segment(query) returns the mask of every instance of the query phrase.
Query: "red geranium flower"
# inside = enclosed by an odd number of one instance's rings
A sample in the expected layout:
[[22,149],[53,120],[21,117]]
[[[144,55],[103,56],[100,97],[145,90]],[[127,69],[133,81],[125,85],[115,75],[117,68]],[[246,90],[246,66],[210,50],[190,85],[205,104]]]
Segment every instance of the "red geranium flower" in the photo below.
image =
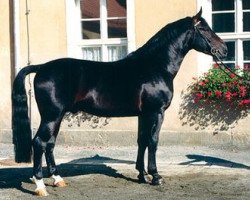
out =
[[233,98],[234,97],[238,96],[238,94],[239,93],[235,92],[233,93],[232,94]]
[[234,78],[235,76],[235,75],[231,73],[230,76],[230,78]]
[[202,98],[203,96],[203,94],[201,93],[196,93],[196,97],[198,98]]
[[219,68],[218,64],[214,64],[213,66],[215,69]]
[[250,99],[247,99],[242,101],[244,101],[244,104],[250,104]]
[[205,82],[202,81],[198,83],[198,85],[203,86],[207,85],[205,83]]
[[210,91],[209,92],[208,90],[207,95],[209,98],[212,94],[212,92]]
[[216,98],[217,97],[221,97],[222,95],[222,91],[218,91],[218,89],[215,93]]
[[231,92],[229,92],[229,91],[225,93],[225,95],[226,101],[230,102],[231,100],[232,95]]
[[243,106],[245,104],[250,104],[250,99],[247,99],[243,100],[239,102],[239,106]]
[[240,95],[241,97],[245,97],[247,93],[246,88],[246,86],[240,86]]

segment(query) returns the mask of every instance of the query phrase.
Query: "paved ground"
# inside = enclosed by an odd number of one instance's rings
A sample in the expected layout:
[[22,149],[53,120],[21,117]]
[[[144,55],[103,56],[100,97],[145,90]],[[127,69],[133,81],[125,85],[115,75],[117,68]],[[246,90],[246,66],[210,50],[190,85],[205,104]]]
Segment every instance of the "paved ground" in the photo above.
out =
[[[250,149],[238,150],[234,147],[223,149],[204,147],[178,146],[160,146],[157,155],[159,172],[164,177],[165,183],[163,186],[153,186],[146,184],[138,184],[136,179],[137,175],[135,168],[135,163],[137,147],[84,147],[57,146],[55,151],[59,170],[68,185],[66,188],[55,188],[51,186],[52,182],[49,178],[44,180],[47,185],[47,189],[50,195],[43,199],[127,199],[195,199],[199,200],[208,199],[231,199],[250,200]],[[13,149],[12,145],[0,144],[0,199],[37,199],[33,194],[35,187],[28,179],[32,174],[32,165],[18,165],[13,162]]]

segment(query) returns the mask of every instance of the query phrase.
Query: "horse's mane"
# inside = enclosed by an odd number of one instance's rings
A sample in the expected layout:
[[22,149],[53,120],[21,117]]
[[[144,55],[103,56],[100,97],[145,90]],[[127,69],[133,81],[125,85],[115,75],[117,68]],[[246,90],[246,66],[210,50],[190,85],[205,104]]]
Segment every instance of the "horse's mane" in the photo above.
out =
[[171,44],[183,33],[190,29],[192,25],[192,19],[191,17],[187,17],[185,18],[184,18],[168,24],[165,26],[159,31],[151,38],[141,47],[135,51],[129,54],[128,57],[133,56],[151,56],[158,52],[157,51],[162,49],[162,47],[166,47]]

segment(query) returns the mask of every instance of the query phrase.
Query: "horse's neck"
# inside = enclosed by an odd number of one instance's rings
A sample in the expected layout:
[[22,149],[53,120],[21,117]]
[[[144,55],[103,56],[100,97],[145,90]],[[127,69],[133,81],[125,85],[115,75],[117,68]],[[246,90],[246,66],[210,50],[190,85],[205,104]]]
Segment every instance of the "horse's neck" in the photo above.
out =
[[178,24],[174,23],[168,25],[161,30],[154,36],[144,45],[136,51],[128,55],[127,59],[129,59],[140,63],[138,66],[159,68],[162,71],[164,71],[173,77],[176,75],[185,56],[191,48],[192,39],[193,35],[193,31],[190,28],[191,24],[184,20],[178,22]]
[[165,50],[163,51],[162,52],[163,55],[162,56],[166,58],[165,61],[165,62],[162,67],[164,67],[165,71],[166,71],[171,74],[174,78],[178,72],[180,68],[180,66],[184,58],[191,48],[192,31],[187,31],[187,32],[182,34],[174,40],[168,45],[165,46]]
[[179,70],[181,64],[185,56],[191,48],[192,38],[192,30],[186,29],[188,30],[177,31],[167,32],[163,30],[158,33],[154,36],[144,45],[134,53],[141,59],[145,61],[150,65],[148,66],[164,68],[164,71],[171,74],[175,76]]

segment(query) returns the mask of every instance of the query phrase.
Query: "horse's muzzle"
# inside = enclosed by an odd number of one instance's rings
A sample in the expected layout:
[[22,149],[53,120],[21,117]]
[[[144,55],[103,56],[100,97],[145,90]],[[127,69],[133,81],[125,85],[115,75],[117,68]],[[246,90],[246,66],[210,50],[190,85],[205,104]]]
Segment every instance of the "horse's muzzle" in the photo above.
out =
[[226,45],[224,45],[220,48],[211,48],[211,52],[212,56],[213,56],[219,59],[225,59],[227,56],[228,50]]

